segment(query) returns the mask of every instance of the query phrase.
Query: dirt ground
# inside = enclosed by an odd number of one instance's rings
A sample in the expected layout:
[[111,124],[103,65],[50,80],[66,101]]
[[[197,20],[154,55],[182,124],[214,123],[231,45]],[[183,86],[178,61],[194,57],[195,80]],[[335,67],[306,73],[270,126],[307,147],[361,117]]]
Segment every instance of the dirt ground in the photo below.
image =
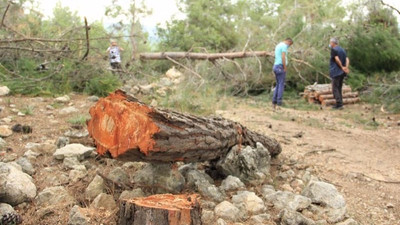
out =
[[[283,151],[277,160],[302,160],[315,168],[315,173],[322,179],[335,185],[344,195],[348,205],[349,214],[362,224],[391,225],[400,223],[400,123],[400,115],[391,115],[380,112],[374,113],[369,106],[360,104],[346,107],[341,111],[333,111],[329,109],[311,110],[297,110],[289,108],[283,108],[277,112],[273,112],[267,103],[260,104],[247,99],[245,100],[233,100],[227,109],[216,111],[219,115],[239,122],[251,129],[276,138],[282,143]],[[55,103],[54,98],[3,97],[0,101],[0,105],[5,108],[0,113],[0,125],[14,125],[18,123],[31,126],[34,131],[30,134],[24,134],[16,133],[5,139],[10,147],[9,152],[21,157],[24,152],[24,147],[28,142],[41,143],[48,141],[53,143],[69,129],[73,126],[73,121],[89,115],[88,110],[93,103],[87,101],[87,96],[79,95],[70,95],[72,100],[68,103]],[[38,192],[48,185],[45,177],[41,177],[41,173],[37,172],[33,177],[38,188]],[[41,160],[34,165],[38,171],[47,167],[57,167],[49,156],[49,159]],[[60,115],[59,110],[68,106],[75,106],[80,111],[71,114]],[[18,116],[14,109],[27,112],[27,116]],[[1,120],[7,117],[12,118],[11,122]],[[61,217],[67,217],[68,213],[63,213]],[[74,189],[74,184],[68,186]],[[34,211],[25,214],[35,214]]]

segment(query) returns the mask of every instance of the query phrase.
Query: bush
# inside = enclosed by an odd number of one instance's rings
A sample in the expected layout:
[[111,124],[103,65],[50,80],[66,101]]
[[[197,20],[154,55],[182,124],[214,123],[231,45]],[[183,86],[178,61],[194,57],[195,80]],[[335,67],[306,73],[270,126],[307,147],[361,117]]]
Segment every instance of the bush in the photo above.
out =
[[90,95],[95,95],[103,97],[108,95],[111,92],[116,91],[114,90],[121,86],[121,83],[117,77],[113,75],[103,75],[101,76],[95,77],[89,80],[86,85],[85,92]]

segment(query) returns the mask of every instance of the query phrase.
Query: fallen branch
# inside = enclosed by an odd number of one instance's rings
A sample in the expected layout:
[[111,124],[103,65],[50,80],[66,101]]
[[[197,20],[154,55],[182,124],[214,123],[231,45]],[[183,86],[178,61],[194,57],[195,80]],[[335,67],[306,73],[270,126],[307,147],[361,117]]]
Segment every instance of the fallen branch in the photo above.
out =
[[215,60],[224,58],[229,59],[239,58],[256,57],[256,56],[260,57],[264,57],[268,56],[272,57],[275,56],[271,53],[264,51],[257,51],[253,52],[240,52],[218,53],[204,53],[182,52],[169,52],[147,53],[141,53],[140,55],[140,59],[143,60],[161,60],[170,58],[173,59],[184,59],[184,58],[196,60]]
[[371,179],[376,181],[390,184],[400,184],[400,181],[389,181],[381,179],[375,178],[372,177],[363,173],[357,173],[363,176]]
[[6,26],[5,25],[4,21],[7,13],[11,4],[10,2],[7,6],[5,11],[2,17],[2,18],[1,22],[0,27],[2,26]]
[[36,52],[70,52],[70,50],[64,50],[48,49],[37,49],[24,47],[8,46],[0,46],[0,49],[4,49],[17,50],[27,51]]
[[400,14],[400,10],[394,7],[393,6],[386,3],[385,4],[383,0],[381,0],[381,2],[383,5],[388,7],[395,11],[399,14]]
[[81,60],[82,60],[82,61],[87,59],[90,49],[89,33],[89,28],[88,24],[87,19],[88,18],[84,17],[85,26],[86,36],[86,48],[87,48],[85,53]]
[[333,148],[329,149],[321,150],[313,150],[305,153],[304,156],[310,155],[313,154],[321,153],[334,152],[337,150]]

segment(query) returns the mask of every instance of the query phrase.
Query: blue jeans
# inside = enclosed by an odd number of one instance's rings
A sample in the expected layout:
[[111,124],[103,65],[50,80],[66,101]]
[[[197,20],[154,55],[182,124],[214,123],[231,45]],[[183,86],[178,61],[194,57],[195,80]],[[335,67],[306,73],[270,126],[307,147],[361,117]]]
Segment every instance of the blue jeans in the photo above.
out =
[[285,83],[286,73],[284,70],[283,65],[274,65],[273,70],[275,74],[276,80],[276,87],[274,91],[273,96],[272,103],[274,104],[281,105],[282,103],[283,94],[285,86]]

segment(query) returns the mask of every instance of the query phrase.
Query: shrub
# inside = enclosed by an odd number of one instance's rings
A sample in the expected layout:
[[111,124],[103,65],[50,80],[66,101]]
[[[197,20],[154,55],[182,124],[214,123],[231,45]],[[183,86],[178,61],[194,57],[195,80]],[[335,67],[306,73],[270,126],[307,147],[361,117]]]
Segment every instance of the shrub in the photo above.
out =
[[95,77],[89,80],[87,83],[85,88],[85,92],[90,95],[95,95],[103,97],[108,95],[109,93],[114,91],[116,89],[121,86],[121,83],[117,77],[113,75],[103,75],[101,76]]

